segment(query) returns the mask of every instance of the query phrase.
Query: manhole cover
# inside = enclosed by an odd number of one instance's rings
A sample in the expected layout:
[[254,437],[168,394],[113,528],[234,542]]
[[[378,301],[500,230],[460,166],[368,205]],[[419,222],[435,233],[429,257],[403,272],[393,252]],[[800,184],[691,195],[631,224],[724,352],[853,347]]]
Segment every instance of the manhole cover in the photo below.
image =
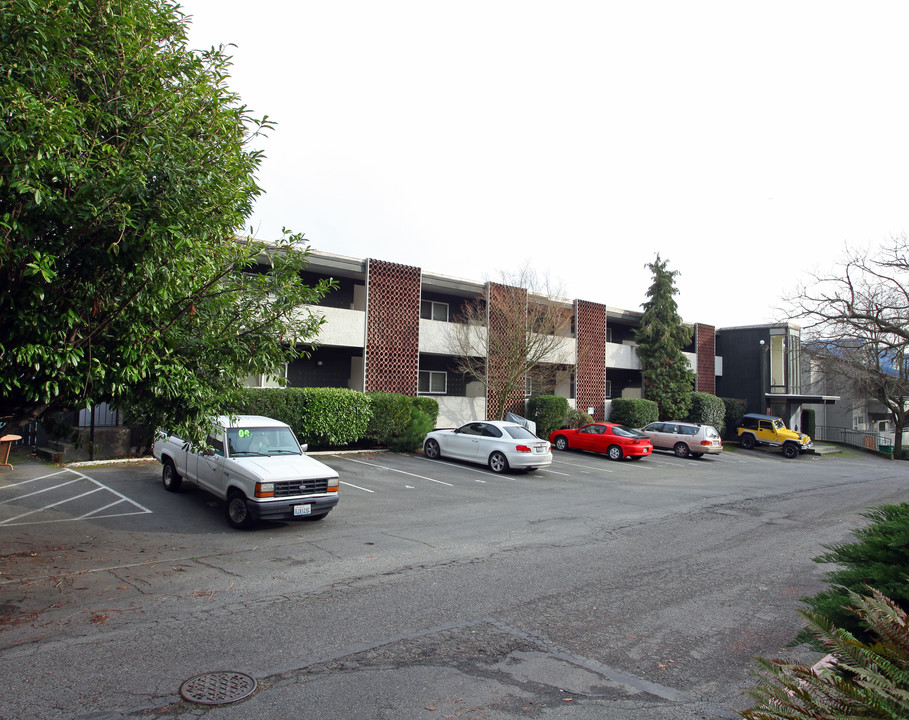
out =
[[257,684],[256,680],[247,674],[231,671],[217,671],[196,676],[185,681],[180,688],[180,695],[189,702],[208,705],[217,705],[231,703],[242,699],[250,695],[256,690]]

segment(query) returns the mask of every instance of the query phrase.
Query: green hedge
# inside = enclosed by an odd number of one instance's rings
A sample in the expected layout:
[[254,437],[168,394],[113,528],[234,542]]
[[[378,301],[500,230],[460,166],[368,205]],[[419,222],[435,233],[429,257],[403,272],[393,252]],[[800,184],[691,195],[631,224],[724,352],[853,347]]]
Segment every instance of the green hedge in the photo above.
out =
[[371,415],[370,402],[366,395],[357,391],[343,388],[285,388],[281,389],[245,389],[241,392],[237,405],[226,409],[227,413],[264,415],[286,423],[291,426],[300,441],[314,448],[345,446],[356,442],[364,437]]
[[657,403],[651,400],[635,398],[617,398],[612,401],[610,421],[634,428],[640,428],[650,423],[658,420],[659,410]]
[[435,427],[438,419],[439,407],[438,401],[430,397],[418,396],[411,398],[413,406],[419,409],[430,418],[432,426],[430,429]]
[[413,397],[404,394],[380,392],[371,392],[367,394],[372,410],[372,415],[366,430],[365,437],[380,445],[387,446],[393,438],[404,433],[411,419],[411,409],[413,405]]
[[563,397],[552,395],[542,395],[531,397],[528,402],[528,418],[536,423],[537,435],[542,438],[547,438],[551,432],[564,426],[566,421],[569,408],[568,400]]
[[565,425],[570,428],[575,429],[594,422],[594,418],[584,411],[572,408],[570,407],[566,416]]
[[736,436],[735,430],[739,421],[747,411],[747,400],[738,398],[729,398],[721,397],[725,407],[724,418],[726,433],[720,433],[732,438]]
[[722,436],[725,431],[725,413],[726,407],[722,399],[712,394],[701,392],[691,392],[691,408],[687,420],[714,427]]

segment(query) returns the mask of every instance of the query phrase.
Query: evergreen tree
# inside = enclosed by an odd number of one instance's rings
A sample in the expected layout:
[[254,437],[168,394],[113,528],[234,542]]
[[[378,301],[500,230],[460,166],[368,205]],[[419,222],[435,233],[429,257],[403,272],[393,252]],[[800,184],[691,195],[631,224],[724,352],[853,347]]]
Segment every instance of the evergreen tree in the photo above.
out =
[[662,261],[657,254],[655,261],[647,265],[653,275],[653,282],[647,293],[649,300],[642,305],[644,312],[640,327],[635,333],[638,345],[637,353],[642,365],[645,397],[656,402],[659,408],[659,418],[665,420],[686,418],[690,410],[694,377],[682,349],[692,341],[692,329],[684,325],[677,311],[677,304],[673,296],[678,292],[673,281],[679,272],[667,270],[667,261]]

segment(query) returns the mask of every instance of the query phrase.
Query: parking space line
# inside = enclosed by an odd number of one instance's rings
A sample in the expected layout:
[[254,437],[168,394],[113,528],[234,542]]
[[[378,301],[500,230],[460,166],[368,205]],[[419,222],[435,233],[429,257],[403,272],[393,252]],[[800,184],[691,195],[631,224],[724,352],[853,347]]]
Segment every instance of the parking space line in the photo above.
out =
[[[487,470],[483,470],[469,466],[457,464],[448,461],[444,458],[433,460],[426,458],[422,458],[421,462],[426,462],[436,464],[442,464],[448,467],[455,467],[467,471],[496,478],[502,477]],[[474,482],[484,484],[488,482],[482,479],[474,478]]]
[[352,462],[369,466],[414,477],[450,487],[454,487],[453,484],[438,480],[428,477],[384,466],[374,463],[370,463],[363,461],[354,459],[347,457],[346,460]]
[[[151,510],[110,487],[83,473],[69,468],[21,482],[2,486],[2,489],[12,489],[67,473],[75,475],[76,479],[0,501],[0,504],[8,504],[21,499],[36,496],[49,491],[56,490],[80,481],[84,480],[95,486],[89,490],[0,521],[0,526],[13,526],[63,522],[69,522],[89,518],[109,518],[140,514],[152,514]],[[117,499],[107,504],[84,513],[80,516],[47,520],[22,521],[22,519],[36,514],[94,494],[99,492],[106,492],[114,495]],[[99,514],[124,503],[130,505],[134,510],[111,514]]]
[[79,482],[81,478],[76,478],[66,482],[29,493],[4,500],[0,500],[0,504],[4,504],[12,502],[12,501],[30,497],[64,487],[71,484]]
[[341,480],[340,484],[360,490],[370,493],[375,493],[375,491],[370,489],[364,488],[348,482],[342,481]]
[[566,462],[562,460],[559,460],[559,464],[563,464],[563,463],[572,467],[576,467],[591,470],[595,470],[610,473],[615,472],[615,469],[608,468],[596,466],[592,466],[584,465],[577,463]]
[[548,468],[541,468],[540,470],[545,473],[561,475],[567,477],[572,477],[572,475],[568,473],[565,473],[553,470],[547,467]]

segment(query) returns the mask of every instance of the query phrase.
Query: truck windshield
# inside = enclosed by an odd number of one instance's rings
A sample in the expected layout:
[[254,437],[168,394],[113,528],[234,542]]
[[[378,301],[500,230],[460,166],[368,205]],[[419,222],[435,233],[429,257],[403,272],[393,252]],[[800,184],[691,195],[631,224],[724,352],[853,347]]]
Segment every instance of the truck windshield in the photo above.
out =
[[255,427],[251,428],[227,428],[228,452],[229,457],[260,456],[285,455],[289,454],[300,455],[302,451],[292,431],[287,427]]
[[781,419],[778,419],[774,420],[774,426],[776,430],[780,430],[784,429],[785,425]]

